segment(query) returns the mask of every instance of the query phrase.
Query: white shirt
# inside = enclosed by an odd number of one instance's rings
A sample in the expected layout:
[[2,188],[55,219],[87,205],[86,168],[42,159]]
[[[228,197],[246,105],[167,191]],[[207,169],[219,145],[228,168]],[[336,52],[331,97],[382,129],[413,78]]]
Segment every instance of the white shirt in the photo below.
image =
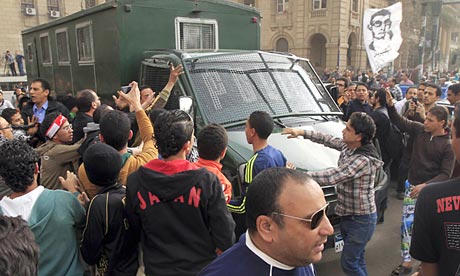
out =
[[44,186],[39,186],[30,192],[23,195],[19,197],[12,199],[6,196],[0,201],[0,207],[3,211],[3,215],[13,217],[21,216],[24,220],[28,221],[31,214],[32,209],[35,203],[41,194],[44,190]]
[[401,113],[402,109],[405,104],[407,101],[408,100],[404,97],[403,99],[399,101],[394,104],[395,108],[399,114],[404,115],[402,114]]

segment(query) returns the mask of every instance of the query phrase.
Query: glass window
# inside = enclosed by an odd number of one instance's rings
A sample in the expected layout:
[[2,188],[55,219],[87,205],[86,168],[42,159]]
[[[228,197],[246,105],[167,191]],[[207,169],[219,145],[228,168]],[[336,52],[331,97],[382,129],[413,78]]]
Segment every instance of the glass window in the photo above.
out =
[[282,13],[286,12],[286,11],[288,8],[288,0],[277,0],[277,11],[278,13]]
[[78,61],[81,62],[90,62],[94,60],[93,51],[93,38],[91,24],[90,22],[85,22],[87,23],[83,23],[76,26],[77,47],[78,55]]
[[326,9],[327,7],[327,0],[313,0],[313,8],[314,10],[321,9]]
[[181,50],[188,49],[186,50],[206,49],[211,50],[218,49],[218,43],[217,39],[218,35],[217,25],[217,21],[215,20],[184,18],[176,18],[176,48]]
[[68,37],[67,30],[65,29],[63,30],[57,30],[56,33],[56,45],[58,62],[68,62],[70,61],[68,43]]
[[49,37],[47,33],[45,34],[40,35],[40,44],[42,63],[51,63],[51,51],[49,41]]
[[357,12],[358,12],[358,0],[353,0],[352,3],[352,11]]
[[33,48],[31,43],[27,44],[27,52],[28,60],[31,61],[33,60]]
[[95,6],[96,4],[96,0],[85,0],[85,9],[87,9]]

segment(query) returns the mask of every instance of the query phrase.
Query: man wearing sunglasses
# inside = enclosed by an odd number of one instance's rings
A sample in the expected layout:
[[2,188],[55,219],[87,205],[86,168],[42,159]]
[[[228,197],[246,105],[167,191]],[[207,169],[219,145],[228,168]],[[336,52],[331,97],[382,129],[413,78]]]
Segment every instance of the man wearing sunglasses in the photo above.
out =
[[282,134],[289,135],[288,138],[293,138],[301,136],[312,141],[341,151],[338,163],[338,167],[316,172],[309,172],[309,175],[321,185],[337,185],[337,204],[335,213],[341,217],[340,229],[343,237],[344,243],[341,259],[342,270],[348,275],[368,275],[364,258],[365,246],[371,238],[375,229],[377,219],[375,199],[374,184],[376,173],[383,165],[372,142],[376,129],[373,119],[368,115],[362,112],[355,112],[350,117],[342,134],[342,139],[318,132],[309,130],[286,128]]
[[247,224],[248,230],[241,237],[238,243],[226,251],[212,263],[202,270],[198,275],[202,276],[251,275],[265,276],[287,275],[312,276],[316,275],[313,265],[321,259],[324,246],[328,236],[333,234],[333,229],[326,215],[327,204],[322,190],[318,184],[306,174],[287,168],[277,167],[264,170],[255,177],[247,192],[246,203]]

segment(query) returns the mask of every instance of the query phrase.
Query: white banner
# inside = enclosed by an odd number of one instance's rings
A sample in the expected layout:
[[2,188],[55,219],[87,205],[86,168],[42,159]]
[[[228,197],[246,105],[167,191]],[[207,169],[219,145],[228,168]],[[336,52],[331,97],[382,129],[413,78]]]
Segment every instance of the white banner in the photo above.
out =
[[384,9],[368,9],[364,11],[363,26],[363,38],[368,58],[373,72],[377,72],[387,66],[399,56],[399,51],[402,41],[400,26],[402,19],[402,6],[401,1]]

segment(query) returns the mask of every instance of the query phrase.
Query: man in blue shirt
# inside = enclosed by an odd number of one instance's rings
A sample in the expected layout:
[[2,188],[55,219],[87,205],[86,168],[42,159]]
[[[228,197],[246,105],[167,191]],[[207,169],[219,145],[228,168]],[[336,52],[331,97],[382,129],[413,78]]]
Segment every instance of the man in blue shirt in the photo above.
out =
[[260,173],[249,186],[246,200],[248,229],[238,242],[200,272],[197,276],[256,275],[289,276],[312,276],[317,275],[312,264],[321,260],[324,247],[328,236],[333,234],[333,229],[326,215],[327,205],[322,189],[311,177],[304,173],[286,168],[270,168]]
[[232,214],[237,225],[235,232],[238,238],[246,229],[245,218],[245,196],[247,187],[255,176],[264,170],[273,167],[286,167],[286,159],[281,151],[269,145],[267,140],[274,128],[274,121],[268,113],[263,111],[253,111],[246,122],[245,133],[247,142],[252,145],[254,154],[245,165],[244,180],[242,191],[243,198],[239,199],[231,200],[228,207]]

